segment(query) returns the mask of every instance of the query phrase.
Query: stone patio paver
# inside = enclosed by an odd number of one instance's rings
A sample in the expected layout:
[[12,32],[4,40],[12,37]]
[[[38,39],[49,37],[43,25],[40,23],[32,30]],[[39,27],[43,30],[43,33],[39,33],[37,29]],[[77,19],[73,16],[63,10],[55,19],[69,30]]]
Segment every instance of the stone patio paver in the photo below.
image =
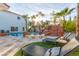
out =
[[[37,39],[33,40],[34,39],[28,40],[30,39],[25,38],[18,40],[20,39],[15,37],[9,36],[5,36],[7,37],[0,37],[0,40],[4,40],[5,41],[2,45],[1,43],[0,46],[2,49],[0,49],[0,56],[11,56],[15,55],[16,52],[20,50],[23,46],[33,42],[43,41],[40,39],[41,40]],[[10,44],[12,45],[7,45]],[[11,39],[11,37],[12,37],[12,38]]]

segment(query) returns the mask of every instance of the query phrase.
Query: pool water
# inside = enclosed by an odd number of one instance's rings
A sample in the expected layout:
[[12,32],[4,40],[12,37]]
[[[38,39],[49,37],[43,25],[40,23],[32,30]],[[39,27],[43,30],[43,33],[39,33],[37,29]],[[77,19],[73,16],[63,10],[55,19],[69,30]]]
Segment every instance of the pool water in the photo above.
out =
[[[12,32],[14,33],[9,33],[10,36],[15,36],[16,37],[23,38],[23,32]],[[36,35],[40,33],[34,32],[30,32],[30,35]]]
[[16,32],[14,33],[9,33],[9,35],[19,37],[23,37],[23,33],[21,32]]
[[33,35],[31,34],[36,35],[40,33],[37,32],[30,32],[30,35]]

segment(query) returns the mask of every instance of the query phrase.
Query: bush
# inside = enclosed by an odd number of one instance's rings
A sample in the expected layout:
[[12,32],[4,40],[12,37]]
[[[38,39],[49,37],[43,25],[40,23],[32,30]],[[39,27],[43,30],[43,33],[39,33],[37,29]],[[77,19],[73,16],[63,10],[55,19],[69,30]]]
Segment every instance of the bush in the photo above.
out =
[[76,24],[74,20],[69,20],[65,22],[64,25],[64,31],[67,32],[74,32],[76,28]]

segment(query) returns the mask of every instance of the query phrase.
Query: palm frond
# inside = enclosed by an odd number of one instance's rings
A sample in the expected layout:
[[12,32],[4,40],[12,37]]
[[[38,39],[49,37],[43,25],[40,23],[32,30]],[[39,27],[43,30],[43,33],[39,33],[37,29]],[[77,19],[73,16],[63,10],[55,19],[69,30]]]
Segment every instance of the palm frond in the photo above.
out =
[[74,8],[70,9],[67,13],[67,14],[71,14],[72,11],[76,9]]

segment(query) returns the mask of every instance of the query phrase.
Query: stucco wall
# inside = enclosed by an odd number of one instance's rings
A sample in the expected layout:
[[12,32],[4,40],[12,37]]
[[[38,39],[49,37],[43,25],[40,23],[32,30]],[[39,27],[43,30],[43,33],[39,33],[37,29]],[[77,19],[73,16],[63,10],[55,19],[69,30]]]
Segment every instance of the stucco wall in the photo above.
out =
[[18,31],[21,32],[23,31],[23,27],[25,27],[25,23],[24,19],[20,17],[20,19],[16,18],[18,17],[18,15],[6,12],[2,11],[0,11],[0,30],[4,29],[5,30],[9,30],[10,31],[11,30],[11,26],[13,26],[18,27]]

